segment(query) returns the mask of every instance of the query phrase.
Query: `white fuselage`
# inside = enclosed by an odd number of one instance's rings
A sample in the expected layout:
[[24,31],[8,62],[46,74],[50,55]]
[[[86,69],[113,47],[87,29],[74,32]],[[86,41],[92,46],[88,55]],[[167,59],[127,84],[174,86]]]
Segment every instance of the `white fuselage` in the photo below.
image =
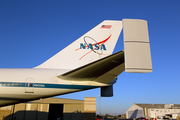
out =
[[[129,19],[123,19],[123,21],[106,20],[102,22],[69,45],[63,49],[43,63],[36,67],[31,69],[0,69],[0,106],[3,106],[37,99],[42,98],[59,95],[80,91],[99,87],[108,86],[101,89],[101,93],[105,96],[113,96],[112,84],[114,84],[119,74],[126,70],[126,72],[145,73],[152,72],[151,53],[150,54],[149,36],[148,32],[147,21],[143,20]],[[117,41],[123,27],[124,31],[124,50],[116,53],[112,54]]]
[[109,84],[105,84],[91,81],[77,81],[63,80],[57,77],[57,76],[69,71],[69,70],[48,69],[41,69],[34,68],[30,69],[0,69],[0,106],[2,106],[20,102],[23,102],[36,99],[53,96],[58,95],[60,95],[74,92],[79,91],[95,88],[102,86],[106,86]]

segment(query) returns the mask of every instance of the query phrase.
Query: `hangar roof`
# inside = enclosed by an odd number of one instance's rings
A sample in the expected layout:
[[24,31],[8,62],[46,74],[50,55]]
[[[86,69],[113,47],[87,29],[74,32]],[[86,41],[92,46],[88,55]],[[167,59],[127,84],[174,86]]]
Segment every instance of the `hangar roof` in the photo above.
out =
[[51,103],[54,104],[52,103],[57,104],[62,104],[60,103],[65,104],[72,103],[83,104],[84,102],[84,100],[79,100],[71,99],[57,98],[44,98],[46,99],[42,99],[31,101],[29,102],[34,103],[47,103],[47,104]]
[[[140,107],[145,108],[164,108],[165,104],[142,104],[134,103]],[[174,105],[170,107],[172,108],[177,109],[180,109],[180,104],[172,104]]]

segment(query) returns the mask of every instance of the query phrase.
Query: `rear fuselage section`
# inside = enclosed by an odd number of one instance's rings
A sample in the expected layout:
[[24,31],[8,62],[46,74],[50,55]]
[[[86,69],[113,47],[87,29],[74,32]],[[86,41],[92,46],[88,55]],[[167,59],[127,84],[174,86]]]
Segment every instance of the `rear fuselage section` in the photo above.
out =
[[82,81],[64,80],[57,77],[57,76],[69,71],[69,70],[48,69],[41,69],[33,68],[31,69],[0,69],[0,106],[1,106],[22,102],[24,102],[37,99],[42,98],[59,95],[75,92],[89,89],[96,88],[101,86],[105,86],[105,84],[95,82],[91,81]]

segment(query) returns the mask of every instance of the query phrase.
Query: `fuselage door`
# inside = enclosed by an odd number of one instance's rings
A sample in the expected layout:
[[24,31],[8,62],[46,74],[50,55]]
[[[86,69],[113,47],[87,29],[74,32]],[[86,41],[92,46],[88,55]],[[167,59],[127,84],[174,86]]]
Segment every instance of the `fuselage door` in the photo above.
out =
[[28,78],[26,79],[25,88],[25,93],[34,93],[34,79],[32,78]]

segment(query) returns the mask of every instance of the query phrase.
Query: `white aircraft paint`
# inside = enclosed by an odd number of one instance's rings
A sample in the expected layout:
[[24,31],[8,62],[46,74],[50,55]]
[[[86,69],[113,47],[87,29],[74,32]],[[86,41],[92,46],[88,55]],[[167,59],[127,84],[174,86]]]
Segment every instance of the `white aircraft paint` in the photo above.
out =
[[118,75],[125,70],[124,57],[124,51],[121,51],[112,55],[115,46],[119,36],[122,29],[122,21],[116,21],[106,20],[101,23],[88,32],[58,53],[40,65],[34,68],[26,69],[0,69],[0,106],[3,106],[32,100],[59,95],[95,88],[99,87],[110,86],[114,84],[116,80]]

